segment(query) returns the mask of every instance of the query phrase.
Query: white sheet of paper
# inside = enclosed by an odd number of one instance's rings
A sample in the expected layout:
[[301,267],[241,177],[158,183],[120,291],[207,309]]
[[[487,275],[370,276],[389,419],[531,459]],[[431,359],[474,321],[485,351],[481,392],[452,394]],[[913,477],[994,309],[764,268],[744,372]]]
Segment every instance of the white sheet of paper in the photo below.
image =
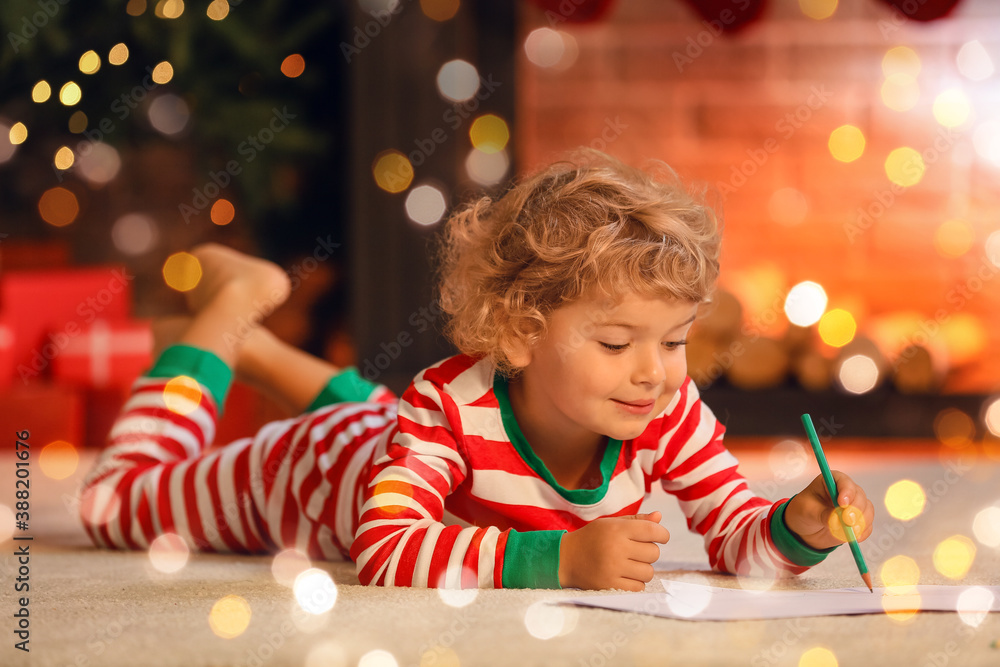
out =
[[1000,612],[1000,586],[956,586],[924,585],[902,588],[876,588],[872,594],[866,587],[817,590],[793,590],[759,591],[720,588],[687,582],[663,579],[664,593],[637,593],[560,599],[560,604],[573,604],[687,620],[747,620],[916,611],[948,611],[969,614],[975,620],[990,612]]

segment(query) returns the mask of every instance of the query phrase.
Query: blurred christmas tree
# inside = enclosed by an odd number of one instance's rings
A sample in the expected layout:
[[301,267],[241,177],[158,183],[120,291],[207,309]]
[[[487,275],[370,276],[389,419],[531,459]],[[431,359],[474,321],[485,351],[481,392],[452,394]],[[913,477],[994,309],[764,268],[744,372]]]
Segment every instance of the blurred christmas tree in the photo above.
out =
[[[157,255],[205,236],[222,234],[212,220],[211,207],[220,197],[235,205],[237,225],[225,234],[253,236],[261,253],[280,261],[295,248],[314,244],[317,233],[339,230],[345,188],[344,163],[346,64],[337,47],[344,20],[341,3],[220,0],[186,3],[181,0],[106,0],[100,3],[63,0],[10,0],[0,5],[0,24],[5,43],[0,59],[0,121],[17,144],[0,153],[1,191],[5,232],[36,238],[67,238],[73,245],[73,257],[84,262],[119,260],[108,228],[125,209],[156,201],[158,231],[166,246]],[[134,172],[145,164],[139,157],[178,154],[190,155],[188,179],[162,172],[160,193],[138,197]],[[80,197],[80,219],[63,230],[45,223],[37,208],[44,192],[61,184]],[[94,151],[94,141],[115,149]],[[117,163],[121,165],[114,178],[106,179]],[[225,221],[225,206],[216,217]]]

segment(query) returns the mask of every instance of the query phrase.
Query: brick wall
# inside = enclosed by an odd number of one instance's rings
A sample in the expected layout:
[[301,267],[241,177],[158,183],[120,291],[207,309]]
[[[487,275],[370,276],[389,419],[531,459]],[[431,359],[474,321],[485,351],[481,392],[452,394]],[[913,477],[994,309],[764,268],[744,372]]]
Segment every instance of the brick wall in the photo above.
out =
[[[852,303],[862,334],[881,316],[898,311],[914,311],[924,318],[965,313],[975,316],[989,335],[978,360],[950,376],[946,391],[995,392],[1000,376],[995,350],[1000,346],[1000,281],[984,253],[987,235],[1000,229],[1000,167],[982,160],[973,150],[972,133],[982,120],[1000,118],[1000,74],[979,82],[968,81],[959,74],[954,58],[963,43],[978,38],[1000,69],[1000,4],[989,0],[966,0],[950,18],[926,24],[910,21],[876,0],[844,1],[832,18],[820,22],[801,15],[797,0],[771,0],[761,19],[735,35],[717,35],[681,0],[620,0],[605,21],[589,25],[556,24],[575,38],[580,55],[564,71],[538,68],[520,50],[516,148],[519,170],[528,169],[573,146],[593,144],[635,165],[647,158],[663,159],[686,178],[726,186],[722,287],[733,288],[762,267],[778,267],[783,289],[805,279],[824,285],[832,307]],[[911,46],[921,58],[920,101],[911,111],[895,112],[881,102],[884,52],[897,45]],[[933,152],[921,183],[895,194],[882,166],[890,150],[903,145]],[[951,86],[961,86],[975,107],[973,120],[949,134],[931,115],[934,95]],[[964,257],[944,260],[933,248],[936,227],[951,218],[965,219],[975,230],[976,243]],[[826,146],[830,131],[846,122],[859,126],[868,141],[862,158],[846,165],[833,159]],[[805,220],[793,226],[772,221],[767,205],[774,191],[788,186],[803,192],[809,205]],[[522,3],[521,39],[536,28],[551,26],[548,18],[530,3]],[[971,296],[959,306],[947,295],[971,279]],[[613,123],[621,133],[606,144],[600,133]],[[982,266],[991,277],[981,284],[972,277]]]

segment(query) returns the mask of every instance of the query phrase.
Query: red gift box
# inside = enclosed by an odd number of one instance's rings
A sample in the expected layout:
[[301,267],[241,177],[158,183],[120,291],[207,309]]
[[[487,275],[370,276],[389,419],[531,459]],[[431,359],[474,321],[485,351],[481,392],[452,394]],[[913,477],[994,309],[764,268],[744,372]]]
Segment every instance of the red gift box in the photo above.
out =
[[52,361],[67,343],[98,318],[110,320],[126,320],[131,310],[131,290],[134,277],[122,266],[72,269],[31,271],[4,271],[0,276],[0,314],[14,332],[10,361],[6,366],[0,364],[0,375],[17,378],[25,385],[46,374]]
[[0,389],[5,389],[11,385],[14,367],[13,360],[13,355],[14,333],[12,328],[0,317]]
[[153,339],[150,323],[140,321],[112,321],[97,319],[77,335],[69,338],[53,360],[53,378],[58,381],[97,389],[109,387],[130,387],[136,378],[151,367]]
[[83,445],[83,398],[80,391],[74,388],[43,382],[37,382],[27,387],[18,384],[5,391],[0,392],[0,404],[4,405],[0,413],[0,431],[12,438],[14,433],[29,430],[29,439],[32,449],[32,465],[38,462],[38,454],[42,447],[56,440],[62,440],[78,447]]

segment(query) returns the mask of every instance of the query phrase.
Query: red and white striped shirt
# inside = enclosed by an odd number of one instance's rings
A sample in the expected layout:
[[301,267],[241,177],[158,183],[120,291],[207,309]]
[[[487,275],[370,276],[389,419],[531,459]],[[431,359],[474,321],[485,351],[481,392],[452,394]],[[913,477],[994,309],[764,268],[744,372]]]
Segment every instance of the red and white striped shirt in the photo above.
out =
[[266,424],[255,436],[206,450],[215,433],[216,407],[207,390],[185,414],[168,408],[163,397],[167,378],[140,378],[111,433],[109,444],[85,481],[81,509],[85,527],[96,544],[116,548],[146,548],[160,533],[177,533],[198,550],[261,553],[295,547],[317,559],[353,558],[362,583],[409,586],[475,586],[532,585],[531,564],[558,554],[559,531],[576,529],[600,517],[635,514],[655,482],[677,497],[690,529],[703,534],[711,566],[722,571],[745,574],[805,571],[778,551],[770,533],[770,519],[777,505],[752,493],[722,441],[724,429],[701,399],[689,377],[667,407],[636,439],[608,442],[601,487],[568,491],[559,486],[525,443],[507,403],[505,386],[488,360],[456,354],[420,372],[399,400],[381,384],[362,402],[336,403],[295,418]]

